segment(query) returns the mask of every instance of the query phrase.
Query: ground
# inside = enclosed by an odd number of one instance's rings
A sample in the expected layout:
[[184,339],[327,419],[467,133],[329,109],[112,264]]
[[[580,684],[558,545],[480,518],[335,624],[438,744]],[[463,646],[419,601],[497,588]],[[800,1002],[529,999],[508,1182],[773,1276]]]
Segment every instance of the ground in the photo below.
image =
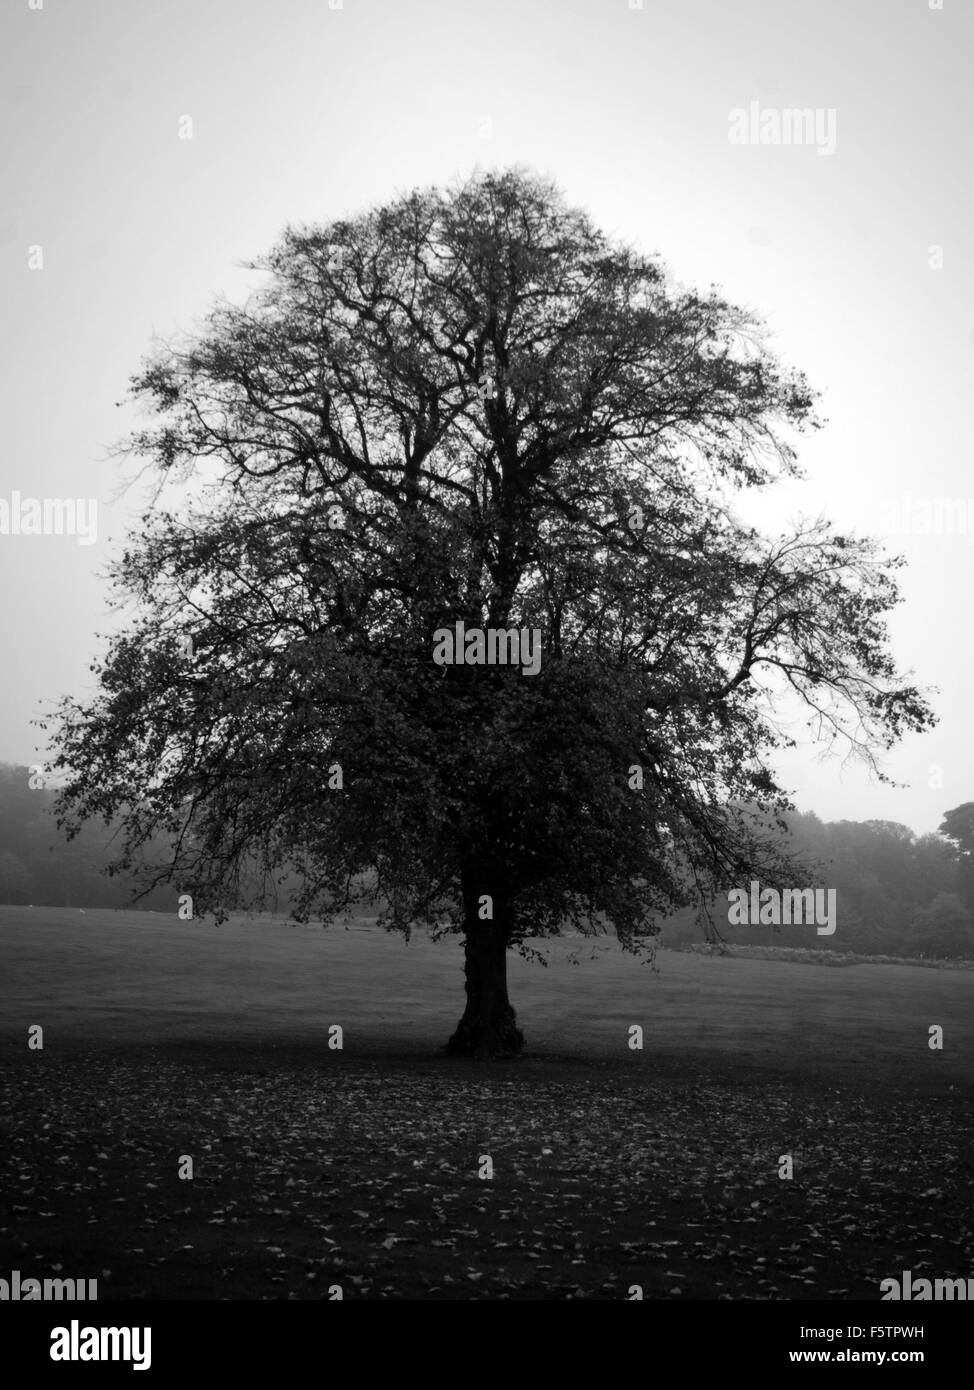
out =
[[[970,1145],[974,1104],[974,972],[887,965],[824,966],[660,952],[657,973],[611,947],[570,940],[550,946],[548,970],[513,959],[510,990],[529,1048],[516,1062],[475,1064],[439,1053],[463,1008],[460,945],[416,936],[408,946],[361,920],[324,931],[261,921],[214,927],[155,914],[0,907],[0,1276],[99,1278],[99,1298],[324,1298],[339,1284],[345,1298],[627,1298],[636,1284],[646,1298],[877,1299],[883,1277],[974,1277],[974,1206]],[[43,1051],[27,1049],[28,1027],[43,1026]],[[943,1051],[927,1046],[932,1024],[944,1028]],[[328,1048],[330,1025],[343,1028],[343,1050]],[[629,1049],[631,1025],[643,1028],[643,1050]],[[193,1158],[194,1178],[178,1178],[182,1155]],[[792,1156],[793,1178],[778,1177],[784,1154]]]

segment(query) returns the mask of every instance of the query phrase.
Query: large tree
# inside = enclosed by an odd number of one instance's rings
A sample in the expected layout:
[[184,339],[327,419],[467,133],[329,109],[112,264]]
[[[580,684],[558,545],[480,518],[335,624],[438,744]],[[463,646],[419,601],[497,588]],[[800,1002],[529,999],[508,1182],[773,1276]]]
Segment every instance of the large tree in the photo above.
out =
[[[275,250],[253,264],[261,283],[247,304],[219,304],[193,339],[159,348],[132,384],[151,417],[129,446],[162,480],[199,481],[208,493],[173,509],[158,495],[113,571],[121,602],[136,600],[135,614],[97,668],[101,693],[88,705],[65,701],[57,722],[62,822],[71,831],[90,816],[124,817],[123,867],[134,868],[151,836],[165,830],[174,848],[163,872],[219,920],[288,874],[302,883],[295,915],[328,919],[358,893],[376,892],[388,925],[405,933],[417,921],[464,935],[467,1007],[449,1046],[458,1053],[512,1054],[524,1043],[506,992],[507,951],[566,928],[613,932],[634,951],[651,941],[660,914],[755,875],[768,884],[796,881],[762,823],[789,805],[770,768],[788,698],[807,709],[815,730],[868,758],[932,717],[920,692],[895,672],[884,617],[898,597],[889,562],[820,521],[767,540],[733,514],[732,492],[796,473],[795,432],[816,423],[808,384],[776,363],[754,318],[711,293],[674,287],[658,261],[608,239],[546,180],[517,170],[477,177],[453,189],[418,191],[348,221],[288,230]],[[473,630],[540,632],[540,668],[433,660],[457,622]]]

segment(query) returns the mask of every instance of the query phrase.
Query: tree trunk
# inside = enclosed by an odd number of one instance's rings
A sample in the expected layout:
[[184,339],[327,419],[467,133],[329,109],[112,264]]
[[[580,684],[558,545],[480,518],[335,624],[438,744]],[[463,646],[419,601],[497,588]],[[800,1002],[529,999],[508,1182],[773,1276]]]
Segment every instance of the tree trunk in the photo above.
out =
[[507,952],[508,922],[501,903],[493,896],[494,920],[479,920],[479,896],[468,889],[466,895],[465,953],[466,1008],[456,1030],[447,1044],[448,1054],[481,1057],[510,1057],[520,1052],[524,1046],[523,1033],[516,1026],[516,1014],[509,1001],[507,989]]

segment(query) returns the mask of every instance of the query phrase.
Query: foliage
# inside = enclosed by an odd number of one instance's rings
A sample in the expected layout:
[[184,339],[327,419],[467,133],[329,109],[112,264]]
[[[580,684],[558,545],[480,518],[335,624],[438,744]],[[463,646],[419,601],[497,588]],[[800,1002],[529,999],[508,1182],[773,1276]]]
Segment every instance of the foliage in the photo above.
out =
[[[88,705],[66,699],[58,716],[58,766],[69,775],[58,813],[71,834],[93,816],[125,826],[118,867],[132,873],[161,831],[175,848],[145,879],[191,885],[198,910],[224,916],[290,876],[300,880],[296,915],[329,914],[368,882],[399,930],[418,920],[474,931],[481,894],[491,895],[499,938],[508,946],[573,925],[638,945],[664,913],[755,871],[770,883],[791,881],[773,825],[788,804],[769,767],[775,748],[793,741],[775,722],[791,695],[807,711],[814,733],[866,757],[933,719],[917,688],[897,673],[886,646],[885,615],[898,599],[890,562],[821,521],[766,539],[732,515],[730,495],[797,472],[793,434],[815,422],[808,383],[774,361],[757,320],[719,296],[674,287],[657,261],[611,242],[542,179],[514,170],[477,178],[453,190],[416,192],[351,220],[289,232],[256,267],[266,278],[247,305],[220,304],[196,339],[161,349],[134,381],[135,395],[157,418],[130,446],[159,478],[207,484],[205,506],[152,510],[113,571],[120,604],[136,600],[137,614],[97,668],[101,693]],[[539,630],[542,670],[432,663],[434,633],[459,621],[476,628]]]

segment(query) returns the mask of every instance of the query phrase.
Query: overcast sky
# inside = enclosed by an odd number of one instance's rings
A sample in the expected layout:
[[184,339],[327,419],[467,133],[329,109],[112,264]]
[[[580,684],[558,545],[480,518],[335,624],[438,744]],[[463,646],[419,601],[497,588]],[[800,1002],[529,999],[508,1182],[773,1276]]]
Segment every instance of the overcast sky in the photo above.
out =
[[[250,279],[239,263],[269,248],[288,221],[331,220],[414,186],[446,182],[480,168],[522,163],[549,174],[610,233],[663,257],[677,280],[723,291],[766,317],[778,355],[807,372],[830,424],[802,449],[807,476],[753,511],[768,527],[823,510],[844,528],[880,534],[909,560],[892,629],[899,663],[935,687],[940,726],[891,753],[885,769],[909,788],[891,789],[804,746],[779,765],[800,806],[827,818],[884,818],[932,831],[947,808],[974,797],[974,651],[967,619],[974,569],[974,487],[970,422],[974,368],[972,169],[974,16],[967,0],[815,0],[643,0],[422,0],[176,0],[32,0],[5,0],[0,15],[2,384],[4,396],[0,514],[15,498],[97,500],[97,536],[0,534],[1,761],[35,762],[39,702],[85,690],[89,664],[110,624],[102,568],[139,509],[139,492],[119,496],[119,467],[108,455],[135,419],[119,402],[153,336],[192,327],[219,292],[241,297]],[[807,143],[741,143],[741,132],[774,139],[776,111],[809,107],[819,120]]]

